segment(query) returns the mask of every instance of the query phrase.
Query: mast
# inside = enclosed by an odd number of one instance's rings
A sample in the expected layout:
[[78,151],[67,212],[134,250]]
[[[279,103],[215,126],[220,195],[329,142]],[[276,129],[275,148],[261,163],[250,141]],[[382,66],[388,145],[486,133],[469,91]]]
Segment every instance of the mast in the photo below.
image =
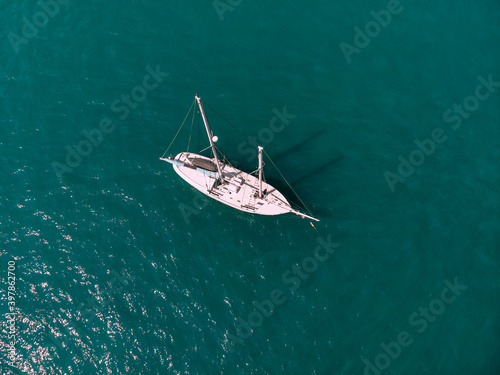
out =
[[212,134],[207,121],[203,106],[202,105],[201,98],[196,95],[195,98],[198,104],[204,123],[212,150],[214,156],[218,171],[219,175],[219,179],[222,179],[222,172],[218,158],[214,143],[212,138],[213,138]]
[[259,169],[259,198],[262,198],[262,168],[263,170],[262,161],[262,153],[263,147],[259,146],[258,147],[258,151]]

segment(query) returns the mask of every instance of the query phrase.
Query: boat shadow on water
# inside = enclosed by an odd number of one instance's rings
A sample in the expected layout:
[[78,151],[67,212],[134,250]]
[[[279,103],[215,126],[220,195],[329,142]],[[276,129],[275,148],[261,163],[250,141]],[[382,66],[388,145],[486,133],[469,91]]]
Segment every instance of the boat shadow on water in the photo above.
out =
[[[340,159],[335,158],[311,170],[305,170],[306,174],[290,183],[261,145],[257,145],[258,169],[249,173],[239,168],[238,164],[226,157],[215,144],[218,140],[210,128],[201,99],[197,94],[187,114],[168,147],[159,160],[170,163],[177,175],[197,190],[209,197],[237,210],[260,215],[271,216],[292,213],[304,219],[319,221],[310,211],[300,198],[293,186],[321,171]],[[192,126],[197,112],[201,115],[210,146],[196,153],[186,151],[165,157],[192,111],[192,117],[191,130],[187,150],[191,141]],[[307,148],[311,149],[309,142],[325,133],[325,130],[320,130],[278,155],[277,159],[285,155],[302,153],[301,149],[307,144]],[[269,174],[271,185],[264,179],[264,153],[282,180],[277,179],[276,173]],[[294,207],[281,192],[285,190],[292,200]],[[212,151],[209,157],[200,154],[206,150]],[[292,160],[288,160],[287,166],[296,169]],[[311,155],[318,157],[317,153],[309,150]],[[294,171],[293,176],[299,175],[298,171]],[[294,160],[305,160],[303,157]],[[296,200],[302,204],[295,204]]]
[[[339,156],[331,160],[312,170],[290,182],[294,190],[280,179],[267,175],[266,178],[267,182],[269,183],[283,193],[283,194],[292,205],[299,207],[303,207],[303,205],[297,197],[294,191],[301,190],[300,185],[308,179],[314,176],[324,172],[325,169],[340,161],[343,157]],[[321,202],[316,202],[314,198],[314,194],[305,200],[306,205],[311,208],[316,215],[323,217],[332,217],[330,212],[321,208]]]
[[[271,168],[266,174],[266,181],[278,190],[282,192],[289,202],[295,206],[305,208],[298,198],[294,191],[301,190],[300,186],[304,184],[309,178],[320,177],[324,174],[326,169],[332,166],[344,158],[342,154],[337,154],[329,160],[311,169],[307,169],[304,174],[300,175],[292,180],[288,180],[291,187],[284,181],[279,176],[275,168]],[[310,136],[285,150],[272,157],[274,161],[287,157],[291,157],[298,153],[311,148],[311,142],[316,139],[325,134],[327,130],[319,130]],[[314,197],[310,197],[305,202],[307,205],[312,207],[314,212],[319,215],[325,217],[332,217],[331,213],[327,210],[321,209],[322,205],[318,202],[314,202]],[[233,159],[229,162],[236,167],[245,169],[245,165]]]

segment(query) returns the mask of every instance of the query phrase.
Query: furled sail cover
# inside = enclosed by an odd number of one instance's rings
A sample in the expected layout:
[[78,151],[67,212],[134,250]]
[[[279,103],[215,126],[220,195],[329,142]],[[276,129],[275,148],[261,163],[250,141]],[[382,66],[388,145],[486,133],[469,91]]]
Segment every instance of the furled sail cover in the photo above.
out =
[[191,158],[190,160],[193,165],[200,168],[210,171],[214,172],[217,171],[217,166],[212,162],[206,159],[198,158]]

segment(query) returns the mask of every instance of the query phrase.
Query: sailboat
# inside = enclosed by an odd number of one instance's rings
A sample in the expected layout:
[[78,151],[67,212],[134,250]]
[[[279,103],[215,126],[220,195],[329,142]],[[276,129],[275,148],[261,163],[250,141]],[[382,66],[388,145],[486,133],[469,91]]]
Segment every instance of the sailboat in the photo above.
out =
[[[175,156],[165,157],[166,151],[160,159],[172,164],[174,171],[184,180],[199,191],[209,197],[235,209],[249,213],[263,215],[277,215],[291,213],[298,215],[303,218],[319,221],[318,219],[293,208],[284,196],[275,188],[262,179],[264,166],[262,154],[264,148],[258,145],[258,162],[257,177],[252,174],[242,171],[232,166],[224,156],[222,161],[218,155],[218,150],[215,144],[218,140],[218,136],[214,136],[209,126],[201,98],[197,94],[192,106],[197,103],[208,137],[213,158],[190,152],[181,152]],[[179,133],[181,125],[169,148]]]

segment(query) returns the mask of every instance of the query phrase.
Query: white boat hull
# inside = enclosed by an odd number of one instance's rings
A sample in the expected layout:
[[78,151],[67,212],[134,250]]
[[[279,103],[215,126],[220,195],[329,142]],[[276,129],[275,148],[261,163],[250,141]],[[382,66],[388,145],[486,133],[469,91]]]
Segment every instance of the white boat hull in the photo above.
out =
[[[204,194],[226,205],[242,211],[263,215],[278,215],[286,213],[293,213],[305,218],[320,221],[315,218],[293,209],[284,196],[277,190],[262,179],[263,167],[262,154],[263,148],[259,145],[258,150],[259,161],[258,178],[219,161],[217,150],[214,144],[217,140],[210,129],[200,97],[196,95],[195,100],[198,104],[212,151],[213,159],[205,156],[187,152],[181,152],[175,158],[171,157],[167,158],[159,158],[170,163],[177,174],[192,186]],[[164,155],[165,155],[179,133],[186,120],[187,114],[185,119]]]
[[222,182],[217,183],[218,172],[205,169],[193,164],[192,160],[197,159],[198,164],[203,164],[203,159],[210,163],[215,163],[214,159],[188,152],[181,152],[172,159],[161,159],[171,163],[175,171],[178,175],[192,186],[204,194],[224,204],[239,210],[251,213],[263,215],[278,215],[292,212],[300,214],[292,208],[287,200],[277,189],[263,181],[262,182],[263,197],[259,199],[259,179],[254,176],[239,170],[229,165],[225,164],[221,166],[222,173],[223,177]]

